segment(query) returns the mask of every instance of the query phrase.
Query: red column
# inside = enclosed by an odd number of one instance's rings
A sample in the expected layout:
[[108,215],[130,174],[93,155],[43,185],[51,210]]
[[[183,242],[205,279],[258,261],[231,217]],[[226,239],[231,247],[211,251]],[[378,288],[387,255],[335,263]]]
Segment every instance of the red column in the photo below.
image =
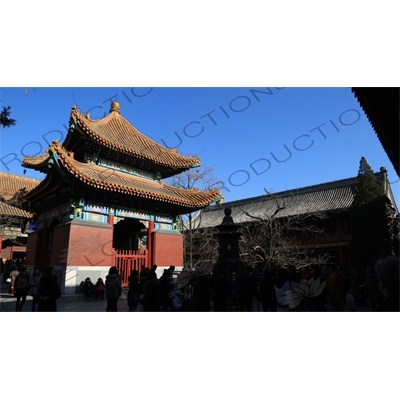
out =
[[114,215],[112,214],[108,214],[107,217],[107,222],[110,226],[114,226]]
[[154,230],[154,221],[149,221],[148,227],[147,238],[147,246],[149,265],[148,264],[149,269],[152,265],[153,261],[153,240],[152,233]]

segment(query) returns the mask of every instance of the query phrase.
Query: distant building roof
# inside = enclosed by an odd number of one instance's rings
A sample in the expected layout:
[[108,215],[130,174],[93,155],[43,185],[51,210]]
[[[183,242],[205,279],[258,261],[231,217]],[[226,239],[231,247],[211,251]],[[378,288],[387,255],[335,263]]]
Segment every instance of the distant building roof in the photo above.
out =
[[351,88],[354,94],[376,133],[384,149],[396,172],[400,177],[400,159],[399,128],[399,104],[400,88]]
[[4,201],[8,201],[12,199],[15,195],[18,192],[22,189],[24,189],[28,192],[35,188],[41,181],[37,179],[27,177],[8,173],[0,172],[0,196]]
[[[225,207],[230,207],[232,210],[232,216],[235,223],[242,223],[252,221],[256,220],[248,216],[247,213],[257,218],[265,218],[273,213],[277,210],[277,205],[284,207],[276,213],[276,217],[286,217],[294,215],[311,214],[311,213],[346,210],[351,206],[353,199],[352,187],[358,182],[357,177],[346,179],[280,192],[274,194],[261,196],[214,205],[208,207],[200,211],[196,217],[200,228],[214,227],[222,222]],[[394,202],[389,183],[385,173],[388,197]],[[376,173],[375,176],[382,178],[382,173]]]
[[[32,214],[24,210],[0,201],[0,211],[1,223],[3,224],[7,224],[7,219],[8,217],[13,218],[11,217],[24,218],[28,218],[28,219],[32,218]],[[12,224],[12,221],[10,221],[10,224]]]

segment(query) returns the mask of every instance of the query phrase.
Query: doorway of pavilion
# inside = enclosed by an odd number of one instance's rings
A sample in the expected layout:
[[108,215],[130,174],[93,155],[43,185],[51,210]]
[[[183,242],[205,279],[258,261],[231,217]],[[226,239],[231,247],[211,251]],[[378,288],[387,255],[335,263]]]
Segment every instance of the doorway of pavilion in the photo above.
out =
[[149,266],[149,253],[147,247],[147,228],[140,220],[133,218],[125,218],[114,225],[113,240],[113,265],[117,267],[122,280],[122,284],[126,286],[129,282],[128,279],[132,270],[136,270],[140,273],[142,269]]

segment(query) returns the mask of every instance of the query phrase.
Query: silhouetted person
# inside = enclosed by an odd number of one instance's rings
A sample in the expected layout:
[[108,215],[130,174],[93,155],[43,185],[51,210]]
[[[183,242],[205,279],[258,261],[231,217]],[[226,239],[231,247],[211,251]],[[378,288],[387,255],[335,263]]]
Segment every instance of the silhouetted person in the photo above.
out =
[[132,270],[129,279],[129,287],[127,299],[128,304],[129,308],[129,311],[136,311],[137,305],[138,307],[139,298],[140,294],[139,289],[138,270]]
[[27,295],[28,295],[29,283],[29,276],[25,267],[22,267],[19,274],[16,277],[14,285],[15,290],[16,302],[16,311],[22,311],[22,308],[25,303]]
[[355,274],[353,282],[354,288],[354,294],[355,300],[357,304],[362,306],[366,305],[365,292],[365,285],[366,281],[365,277],[365,273],[360,267],[356,267]]
[[10,281],[10,294],[15,294],[15,280],[16,278],[19,274],[18,267],[14,264],[13,266],[12,264],[12,269],[9,275]]
[[225,265],[217,265],[214,270],[212,279],[213,281],[213,312],[227,311],[227,303],[231,296],[231,289],[228,278],[228,271]]
[[7,260],[4,264],[3,269],[3,283],[6,283],[8,278],[10,277],[10,274],[12,270],[12,264],[11,260]]
[[170,266],[169,268],[170,274],[171,279],[173,279],[173,274],[175,270],[175,266],[171,265]]
[[289,280],[288,279],[288,274],[286,269],[282,267],[280,267],[276,269],[275,274],[274,285],[277,301],[277,310],[278,312],[283,311],[287,311],[287,308],[281,304],[284,298],[284,293],[289,290],[291,290],[291,285]]
[[33,298],[32,297],[32,302],[31,311],[35,312],[37,303],[36,305],[35,297],[36,293],[38,293],[39,286],[40,284],[41,276],[40,272],[38,268],[35,268],[31,279],[30,287],[30,293]]
[[399,312],[400,307],[399,286],[399,258],[391,256],[384,259],[378,261],[375,268],[376,274],[378,281],[379,288],[383,295],[384,299],[376,311],[393,311]]
[[109,269],[109,273],[106,277],[106,282],[105,282],[107,302],[106,311],[111,312],[117,312],[117,306],[119,298],[122,293],[121,282],[118,273],[118,269],[114,266]]
[[165,269],[163,273],[162,277],[159,278],[160,289],[161,295],[162,311],[167,311],[172,306],[172,302],[169,296],[170,286],[171,282],[170,271],[169,269]]
[[311,275],[311,271],[308,270],[308,268],[304,267],[302,271],[297,271],[296,267],[290,264],[287,268],[287,279],[291,282],[300,282],[301,279],[306,279],[307,281]]
[[211,311],[211,302],[210,304],[211,296],[211,290],[209,284],[209,276],[199,276],[194,280],[193,285],[193,290],[192,303],[193,311],[202,312],[207,312]]
[[349,290],[352,285],[352,283],[349,270],[347,266],[341,266],[339,270],[341,278],[341,284],[342,290],[341,301],[343,306],[346,305],[346,298]]
[[161,290],[159,282],[156,275],[155,271],[149,271],[146,276],[146,283],[143,288],[143,311],[149,311],[153,312],[157,311],[161,311]]
[[151,270],[147,267],[141,269],[139,277],[139,290],[141,295],[143,292],[143,288],[146,283],[146,277],[147,273]]
[[93,283],[92,283],[90,278],[89,277],[85,279],[84,286],[84,293],[86,298],[87,298],[90,302],[93,296],[94,296],[95,290]]
[[98,278],[98,279],[94,287],[95,291],[95,299],[98,300],[104,300],[105,290],[105,286],[104,282],[102,278]]
[[259,298],[263,308],[263,311],[277,311],[277,300],[275,290],[274,280],[272,274],[269,270],[264,270],[264,277],[259,286]]
[[38,312],[57,312],[56,300],[61,297],[60,287],[58,283],[58,279],[52,272],[52,268],[48,267],[43,270],[42,275],[40,282],[38,291],[35,296],[35,300],[38,305]]
[[251,313],[252,309],[252,303],[255,292],[254,279],[249,271],[247,267],[239,273],[236,278],[236,292],[238,297],[239,303],[239,310],[242,312],[246,311]]
[[[326,304],[327,295],[329,291],[329,290],[326,286],[321,293],[319,295],[311,297],[308,298],[307,303],[310,309],[310,311],[315,311],[317,312],[326,311],[325,302]],[[312,277],[315,281],[319,279],[320,285],[327,281],[323,277],[322,273],[321,268],[318,266],[312,266]]]
[[340,272],[334,264],[331,269],[331,273],[328,280],[328,284],[330,303],[331,306],[334,311],[343,311],[341,300],[341,290],[342,292],[341,281]]
[[375,268],[371,267],[367,269],[366,280],[366,294],[368,299],[371,303],[372,311],[376,311],[383,299],[383,295],[380,290],[378,280],[375,272]]

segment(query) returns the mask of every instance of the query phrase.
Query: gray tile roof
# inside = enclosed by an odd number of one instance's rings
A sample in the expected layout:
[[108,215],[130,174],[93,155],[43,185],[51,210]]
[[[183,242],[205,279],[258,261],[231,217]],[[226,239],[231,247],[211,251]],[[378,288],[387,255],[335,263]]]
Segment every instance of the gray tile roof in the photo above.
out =
[[235,223],[241,223],[254,220],[245,214],[246,212],[256,217],[263,218],[273,213],[277,208],[277,199],[284,208],[277,213],[278,217],[320,212],[345,210],[349,208],[353,200],[353,196],[351,188],[357,183],[357,177],[352,178],[280,192],[270,195],[266,195],[210,206],[202,210],[196,217],[200,219],[200,228],[210,227],[214,227],[222,222],[225,207],[230,207],[232,210],[232,217]]

